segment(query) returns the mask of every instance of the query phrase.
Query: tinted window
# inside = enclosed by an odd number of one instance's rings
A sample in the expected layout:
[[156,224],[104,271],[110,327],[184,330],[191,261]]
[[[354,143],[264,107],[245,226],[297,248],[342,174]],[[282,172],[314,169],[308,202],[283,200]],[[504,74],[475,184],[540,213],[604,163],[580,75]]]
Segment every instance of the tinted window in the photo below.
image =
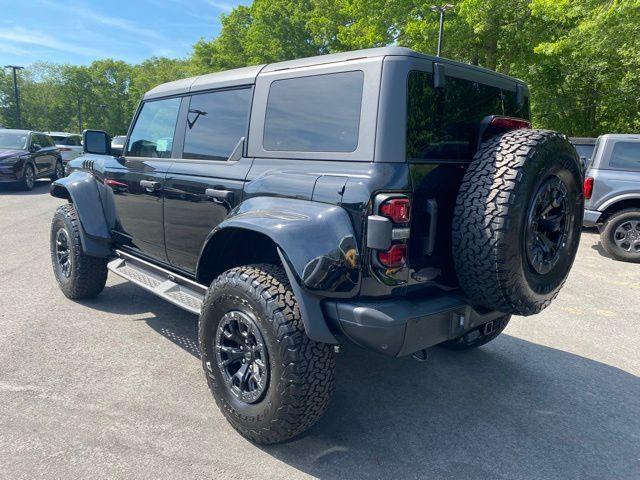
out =
[[267,105],[264,132],[264,149],[269,150],[319,152],[353,152],[357,146],[364,75],[362,71],[348,72],[274,81],[271,85]]
[[68,144],[67,141],[68,137],[62,136],[54,136],[56,135],[50,137],[54,140],[54,142],[57,144],[64,145]]
[[230,155],[238,143],[241,137],[246,136],[251,98],[251,89],[238,89],[195,95],[191,97],[186,129],[183,158],[196,159],[226,160]]
[[409,73],[408,84],[407,153],[407,159],[471,159],[475,152],[481,119],[489,115],[503,115],[528,119],[528,98],[522,107],[517,107],[515,91],[504,90],[476,82],[446,76],[445,88],[434,89],[432,74],[414,71]]
[[47,136],[43,134],[35,134],[34,137],[34,143],[35,143],[41,146],[39,147],[46,148],[52,146],[53,146],[53,141]]
[[142,157],[170,158],[177,117],[181,101],[179,97],[169,99],[147,102],[143,106],[132,131],[127,151],[127,155],[131,156]]
[[613,149],[609,163],[610,167],[615,169],[636,171],[640,171],[640,142],[616,142]]

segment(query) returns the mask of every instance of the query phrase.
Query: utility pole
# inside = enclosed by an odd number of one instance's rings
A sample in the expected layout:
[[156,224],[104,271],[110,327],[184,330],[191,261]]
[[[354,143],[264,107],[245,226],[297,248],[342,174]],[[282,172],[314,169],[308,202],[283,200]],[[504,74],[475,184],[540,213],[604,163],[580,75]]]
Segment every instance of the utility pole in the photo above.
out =
[[431,6],[431,10],[435,12],[439,13],[439,32],[438,37],[437,56],[439,57],[441,56],[442,48],[443,34],[444,16],[445,12],[454,8],[453,4],[447,4],[440,6]]
[[83,131],[82,110],[82,100],[80,96],[78,96],[77,101],[77,112],[78,130],[81,134]]
[[14,91],[15,101],[16,115],[17,129],[21,128],[21,118],[19,98],[19,94],[17,80],[17,70],[23,69],[24,67],[13,65],[6,65],[5,68],[12,68],[13,77]]

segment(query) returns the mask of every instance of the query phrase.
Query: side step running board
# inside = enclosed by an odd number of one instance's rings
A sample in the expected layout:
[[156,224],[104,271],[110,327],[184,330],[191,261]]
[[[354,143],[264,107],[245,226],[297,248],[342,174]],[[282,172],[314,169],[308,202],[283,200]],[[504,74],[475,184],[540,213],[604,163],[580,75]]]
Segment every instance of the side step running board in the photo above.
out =
[[124,252],[116,250],[117,258],[108,263],[108,269],[118,275],[170,302],[192,313],[199,315],[207,288],[200,284]]

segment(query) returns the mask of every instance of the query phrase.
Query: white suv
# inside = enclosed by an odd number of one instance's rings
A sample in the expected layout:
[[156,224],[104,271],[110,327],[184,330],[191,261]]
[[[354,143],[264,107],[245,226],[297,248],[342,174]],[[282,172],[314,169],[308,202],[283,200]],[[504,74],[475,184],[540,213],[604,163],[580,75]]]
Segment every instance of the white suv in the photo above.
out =
[[82,139],[81,135],[64,132],[47,132],[47,134],[51,136],[61,153],[64,165],[65,164],[77,157],[81,154],[83,149],[82,144]]

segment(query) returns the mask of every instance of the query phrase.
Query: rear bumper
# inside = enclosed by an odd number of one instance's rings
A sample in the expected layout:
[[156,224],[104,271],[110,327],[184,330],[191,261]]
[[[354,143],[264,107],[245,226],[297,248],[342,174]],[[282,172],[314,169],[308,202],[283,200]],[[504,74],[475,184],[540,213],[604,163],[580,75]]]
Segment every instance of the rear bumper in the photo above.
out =
[[583,222],[583,226],[588,227],[592,227],[596,226],[602,214],[601,212],[597,211],[589,210],[585,209],[584,214]]
[[482,312],[468,305],[461,293],[441,293],[440,295],[423,299],[397,299],[351,301],[333,300],[324,302],[325,314],[335,328],[351,341],[361,346],[389,356],[401,356],[410,354],[460,336],[466,332],[505,314],[494,311]]

